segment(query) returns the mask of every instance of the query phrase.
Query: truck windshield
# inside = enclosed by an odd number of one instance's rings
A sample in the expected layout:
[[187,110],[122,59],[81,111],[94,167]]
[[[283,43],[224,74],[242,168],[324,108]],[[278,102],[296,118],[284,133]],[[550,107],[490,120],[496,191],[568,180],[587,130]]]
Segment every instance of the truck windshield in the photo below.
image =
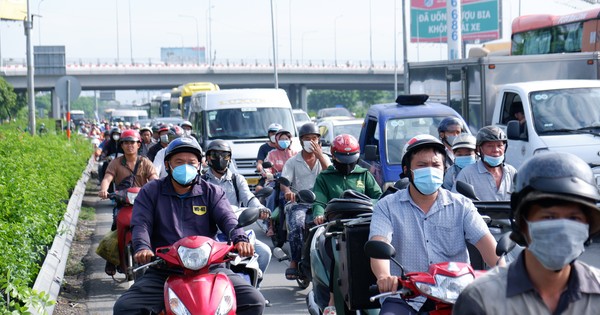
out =
[[207,123],[208,139],[266,139],[268,126],[273,123],[278,123],[291,132],[294,137],[297,133],[295,128],[291,109],[287,108],[276,108],[244,107],[240,108],[215,110],[207,112]]
[[600,128],[600,92],[600,88],[572,88],[570,89],[552,90],[535,92],[530,94],[530,99],[535,129],[538,134],[564,132],[569,132],[581,130]]
[[439,122],[447,116],[442,116],[440,117],[419,117],[407,118],[391,119],[386,122],[385,129],[386,138],[385,141],[388,164],[401,164],[404,146],[408,140],[417,135],[422,134],[430,134],[437,138],[439,137],[437,130]]

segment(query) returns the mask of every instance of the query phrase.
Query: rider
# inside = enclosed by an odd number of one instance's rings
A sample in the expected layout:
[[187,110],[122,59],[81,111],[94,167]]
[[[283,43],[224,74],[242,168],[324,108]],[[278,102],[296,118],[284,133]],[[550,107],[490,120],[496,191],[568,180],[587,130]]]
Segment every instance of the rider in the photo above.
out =
[[[320,172],[328,167],[330,163],[329,159],[323,152],[319,142],[320,138],[320,134],[317,126],[313,122],[303,124],[299,130],[299,135],[302,145],[302,150],[291,158],[286,161],[282,171],[281,176],[289,180],[295,191],[306,190],[312,190],[315,180]],[[288,239],[290,246],[291,258],[289,267],[284,274],[288,280],[295,280],[299,277],[297,265],[301,257],[306,213],[310,206],[309,204],[295,203],[295,193],[287,186],[280,184],[280,188],[286,201],[293,202],[284,208],[288,231]]]
[[[461,181],[472,185],[479,200],[492,201],[509,201],[514,176],[517,172],[515,168],[505,162],[505,152],[507,148],[507,137],[503,130],[496,126],[485,126],[478,131],[476,138],[477,152],[480,158],[477,162],[462,169],[460,173],[456,176],[456,181]],[[456,193],[456,186],[451,190]]]
[[445,118],[439,123],[438,128],[438,133],[440,139],[444,145],[446,152],[447,157],[446,162],[446,169],[453,165],[454,161],[454,156],[452,148],[453,143],[455,138],[462,133],[466,132],[461,121],[456,117],[450,116]]
[[459,172],[468,165],[473,164],[477,161],[476,148],[476,138],[470,134],[466,133],[462,133],[454,139],[452,146],[452,150],[455,156],[454,165],[447,169],[444,176],[444,181],[442,187],[451,191],[456,181],[456,178]]
[[[98,196],[103,199],[108,198],[108,188],[113,180],[117,187],[115,190],[125,189],[131,187],[141,187],[150,181],[158,178],[152,164],[147,158],[138,155],[138,151],[140,147],[140,136],[138,132],[134,130],[125,130],[119,141],[121,147],[125,155],[116,158],[108,165],[105,175],[101,183]],[[115,275],[115,266],[107,261],[105,270],[108,275]],[[113,210],[113,222],[110,230],[116,230],[116,217],[118,210],[115,206]]]
[[149,127],[143,127],[138,131],[140,132],[141,140],[141,145],[140,154],[143,156],[147,156],[149,150],[155,143],[152,142],[152,129]]
[[[213,140],[208,146],[206,155],[209,168],[202,178],[208,182],[221,187],[225,193],[230,204],[239,208],[244,207],[255,207],[261,209],[261,219],[267,219],[270,214],[270,210],[264,207],[252,193],[249,188],[244,176],[240,174],[232,172],[229,167],[231,161],[232,151],[231,146],[225,140]],[[258,260],[259,268],[264,276],[272,255],[270,247],[258,239],[255,239],[255,250],[259,256]]]
[[580,158],[570,153],[546,152],[534,156],[523,164],[515,179],[515,186],[511,198],[514,222],[511,238],[521,245],[526,247],[515,262],[504,268],[496,268],[488,272],[483,278],[479,278],[462,292],[455,305],[453,313],[459,314],[600,314],[600,270],[577,260],[584,250],[584,244],[596,235],[600,234],[600,210],[597,205],[600,201],[600,196],[592,169]]
[[168,125],[164,124],[159,127],[157,134],[158,132],[158,143],[149,149],[147,157],[152,161],[154,161],[156,154],[162,149],[167,147],[169,143],[169,139],[168,135],[170,128]]
[[[103,161],[112,155],[122,154],[124,152],[119,144],[119,140],[121,136],[121,130],[117,127],[113,127],[110,132],[109,140],[103,145],[99,160]],[[99,179],[100,183],[103,180],[106,169],[110,161],[106,161],[99,167]]]
[[[170,142],[165,155],[165,166],[169,175],[165,178],[150,182],[141,189],[134,206],[132,221],[132,238],[135,254],[134,259],[140,264],[146,264],[151,260],[157,247],[170,245],[184,237],[196,235],[214,237],[218,229],[225,231],[231,231],[238,222],[222,189],[201,179],[199,175],[201,165],[202,151],[197,141],[190,137],[180,137]],[[169,274],[157,268],[149,268],[144,275],[131,286],[116,302],[113,309],[114,314],[144,314],[150,311],[157,313],[164,309],[164,284]],[[210,272],[226,273],[233,284],[236,295],[237,307],[237,314],[263,314],[265,301],[261,293],[244,279],[228,269],[217,267]],[[254,250],[242,228],[232,230],[232,240],[238,253],[244,257],[253,256]],[[198,208],[204,209],[207,211],[191,211]]]
[[[164,159],[166,148],[161,148],[155,155],[154,159],[153,164],[159,177],[159,178],[163,178],[167,176],[166,168],[164,166]],[[167,133],[167,144],[175,139],[180,137],[184,135],[184,131],[181,127],[177,126],[172,126]],[[161,144],[163,141],[161,139]]]
[[[441,141],[430,135],[417,135],[408,141],[404,148],[402,162],[403,172],[409,179],[409,187],[398,191],[379,200],[374,208],[370,226],[369,239],[391,243],[397,251],[396,257],[406,272],[426,272],[431,264],[450,261],[469,262],[466,242],[474,244],[488,265],[494,266],[498,260],[495,250],[496,242],[471,200],[461,195],[452,193],[444,189],[440,189],[445,165],[445,148]],[[374,275],[380,292],[396,292],[398,288],[398,277],[401,273],[400,268],[388,260],[371,259],[371,268]],[[392,296],[381,301],[381,314],[416,314],[417,310],[428,311],[421,308],[426,299],[421,296],[409,301]]]
[[[271,151],[276,149],[276,143],[275,136],[276,132],[283,128],[281,125],[276,123],[272,123],[268,128],[268,138],[267,142],[261,145],[258,151],[257,157],[257,161],[256,172],[262,174],[264,174],[263,169],[262,164],[266,158],[267,154]],[[264,186],[265,179],[264,175],[263,175],[255,189],[258,192]]]

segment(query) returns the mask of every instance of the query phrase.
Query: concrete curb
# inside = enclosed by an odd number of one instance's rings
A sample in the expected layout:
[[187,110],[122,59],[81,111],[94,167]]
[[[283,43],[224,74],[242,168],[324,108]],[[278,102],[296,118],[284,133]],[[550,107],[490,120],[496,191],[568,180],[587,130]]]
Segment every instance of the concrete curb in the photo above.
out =
[[[92,168],[95,164],[93,157],[91,157],[86,168],[76,186],[69,201],[66,212],[57,229],[57,233],[36,279],[33,289],[39,292],[45,292],[50,295],[50,299],[56,301],[59,294],[72,242],[77,224],[82,202],[86,189],[86,185],[89,179]],[[54,310],[54,305],[45,307],[45,314],[52,314]],[[28,311],[35,315],[40,313],[36,309],[30,307]]]

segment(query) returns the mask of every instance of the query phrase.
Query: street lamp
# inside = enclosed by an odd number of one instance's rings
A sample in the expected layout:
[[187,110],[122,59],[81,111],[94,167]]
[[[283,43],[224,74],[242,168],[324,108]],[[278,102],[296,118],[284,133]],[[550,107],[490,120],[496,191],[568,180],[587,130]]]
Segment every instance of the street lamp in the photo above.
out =
[[344,15],[339,15],[334,18],[334,61],[336,68],[338,64],[337,63],[337,20],[343,16]]
[[131,11],[131,0],[128,1],[129,9],[129,22],[130,48],[130,54],[131,62],[132,66],[134,64],[133,53],[133,47],[132,34],[132,30]]
[[215,7],[211,4],[211,0],[209,0],[208,3],[207,16],[208,16],[207,20],[208,26],[207,44],[208,56],[208,61],[209,67],[211,67],[213,62],[212,59],[212,24],[211,9]]
[[369,68],[372,68],[373,64],[372,49],[372,0],[369,0],[369,45],[370,59],[370,63]]
[[276,90],[279,86],[278,83],[278,74],[277,65],[278,61],[277,50],[277,38],[276,33],[275,22],[274,9],[273,0],[270,1],[271,11],[271,20],[272,36],[273,54],[274,76],[274,86]]
[[197,62],[198,66],[200,63],[200,55],[199,36],[199,25],[198,20],[196,17],[188,15],[180,15],[182,14],[178,15],[181,17],[194,19],[196,28],[196,46]]
[[307,31],[302,33],[301,40],[301,61],[303,65],[304,59],[304,39],[306,34],[314,33],[318,31],[314,30],[310,30],[312,31]]
[[38,21],[38,45],[41,46],[41,22],[40,18],[43,16],[40,13],[40,7],[41,3],[45,0],[41,0],[38,4],[38,9],[37,13]]

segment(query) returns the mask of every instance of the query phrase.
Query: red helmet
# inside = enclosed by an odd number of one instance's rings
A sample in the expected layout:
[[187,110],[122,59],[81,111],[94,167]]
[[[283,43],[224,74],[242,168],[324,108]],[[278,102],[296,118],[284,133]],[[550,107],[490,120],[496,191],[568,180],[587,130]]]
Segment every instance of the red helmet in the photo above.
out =
[[347,164],[355,163],[358,160],[360,152],[360,147],[358,142],[356,138],[351,135],[347,134],[342,134],[335,137],[332,144],[331,149],[331,153],[336,159],[342,163]]
[[120,139],[121,142],[127,141],[131,141],[140,142],[141,137],[140,136],[139,132],[137,130],[129,129],[131,130],[126,130],[122,132]]

